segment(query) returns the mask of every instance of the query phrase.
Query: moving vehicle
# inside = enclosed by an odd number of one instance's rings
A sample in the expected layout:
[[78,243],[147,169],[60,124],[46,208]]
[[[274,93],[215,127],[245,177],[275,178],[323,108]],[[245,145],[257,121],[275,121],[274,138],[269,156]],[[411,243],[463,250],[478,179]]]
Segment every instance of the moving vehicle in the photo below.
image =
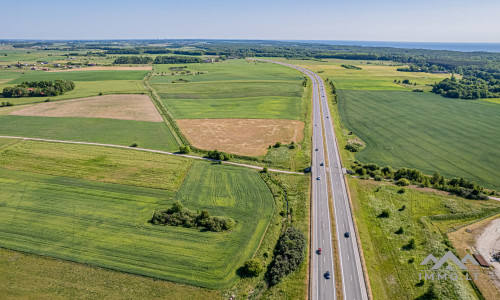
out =
[[318,248],[317,253],[319,255],[323,254],[322,253],[322,252],[321,248]]
[[324,163],[320,163],[320,166],[324,166]]
[[325,279],[330,279],[330,273],[328,270],[324,275]]
[[318,175],[317,180],[320,180],[322,178],[319,176]]
[[351,237],[350,236],[349,232],[347,232],[343,235],[347,238]]

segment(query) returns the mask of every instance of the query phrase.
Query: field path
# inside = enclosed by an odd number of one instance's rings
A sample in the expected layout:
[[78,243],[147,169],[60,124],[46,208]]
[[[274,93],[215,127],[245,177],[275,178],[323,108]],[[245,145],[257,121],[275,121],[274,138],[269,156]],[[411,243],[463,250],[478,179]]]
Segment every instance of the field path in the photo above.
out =
[[[196,159],[206,160],[210,161],[219,162],[220,160],[190,155],[171,152],[150,149],[110,144],[94,143],[90,142],[68,141],[48,139],[36,138],[25,137],[7,136],[0,136],[0,138],[6,138],[27,140],[58,143],[91,145],[118,148],[129,149],[133,150],[150,152],[163,154],[170,155],[174,155]],[[234,162],[222,161],[222,163],[238,166],[261,170],[264,168],[262,167]],[[303,175],[305,173],[282,170],[274,169],[268,169],[268,171],[281,173],[292,174]]]

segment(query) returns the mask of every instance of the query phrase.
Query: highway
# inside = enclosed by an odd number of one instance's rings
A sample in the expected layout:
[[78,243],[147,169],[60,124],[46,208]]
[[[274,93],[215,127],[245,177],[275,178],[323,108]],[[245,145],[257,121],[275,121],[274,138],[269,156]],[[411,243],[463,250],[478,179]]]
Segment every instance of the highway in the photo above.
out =
[[[312,165],[311,169],[312,175],[312,227],[312,242],[311,299],[336,299],[334,276],[332,243],[331,232],[330,215],[328,207],[328,189],[332,192],[334,213],[339,253],[343,298],[349,300],[367,300],[368,296],[353,219],[337,142],[328,105],[328,99],[323,80],[316,73],[301,67],[274,61],[268,61],[296,69],[308,76],[312,80],[313,96],[313,110]],[[331,280],[326,280],[323,275],[328,270],[332,275]],[[319,247],[323,253],[319,256],[316,252]],[[349,232],[349,238],[344,235]]]

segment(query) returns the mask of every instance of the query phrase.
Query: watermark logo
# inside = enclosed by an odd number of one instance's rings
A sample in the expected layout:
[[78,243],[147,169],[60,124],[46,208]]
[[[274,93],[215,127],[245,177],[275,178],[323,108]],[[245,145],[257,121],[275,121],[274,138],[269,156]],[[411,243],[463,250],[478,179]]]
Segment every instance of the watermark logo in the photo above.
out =
[[[474,279],[477,279],[478,271],[474,266],[479,266],[479,264],[474,258],[474,257],[468,254],[461,260],[450,251],[448,251],[445,255],[438,260],[438,259],[431,254],[428,255],[420,264],[422,268],[419,273],[419,279],[432,280],[457,280],[460,276],[460,271],[470,271],[465,273],[467,280],[472,280],[470,275],[474,275]],[[426,266],[431,262],[435,264],[429,269],[422,269]],[[469,268],[464,264],[468,262],[471,263],[473,266]],[[454,263],[458,268],[453,267],[452,263]]]

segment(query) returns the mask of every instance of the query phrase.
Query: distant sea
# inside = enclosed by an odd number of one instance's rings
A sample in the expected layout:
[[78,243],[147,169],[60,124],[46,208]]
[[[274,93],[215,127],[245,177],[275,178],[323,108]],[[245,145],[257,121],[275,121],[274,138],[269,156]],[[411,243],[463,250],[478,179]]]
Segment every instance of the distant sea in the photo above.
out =
[[378,41],[341,41],[319,40],[288,40],[291,42],[318,43],[336,45],[351,45],[369,47],[391,47],[396,48],[419,49],[442,50],[447,50],[467,52],[480,51],[500,53],[500,43],[445,43],[423,42],[400,42]]

